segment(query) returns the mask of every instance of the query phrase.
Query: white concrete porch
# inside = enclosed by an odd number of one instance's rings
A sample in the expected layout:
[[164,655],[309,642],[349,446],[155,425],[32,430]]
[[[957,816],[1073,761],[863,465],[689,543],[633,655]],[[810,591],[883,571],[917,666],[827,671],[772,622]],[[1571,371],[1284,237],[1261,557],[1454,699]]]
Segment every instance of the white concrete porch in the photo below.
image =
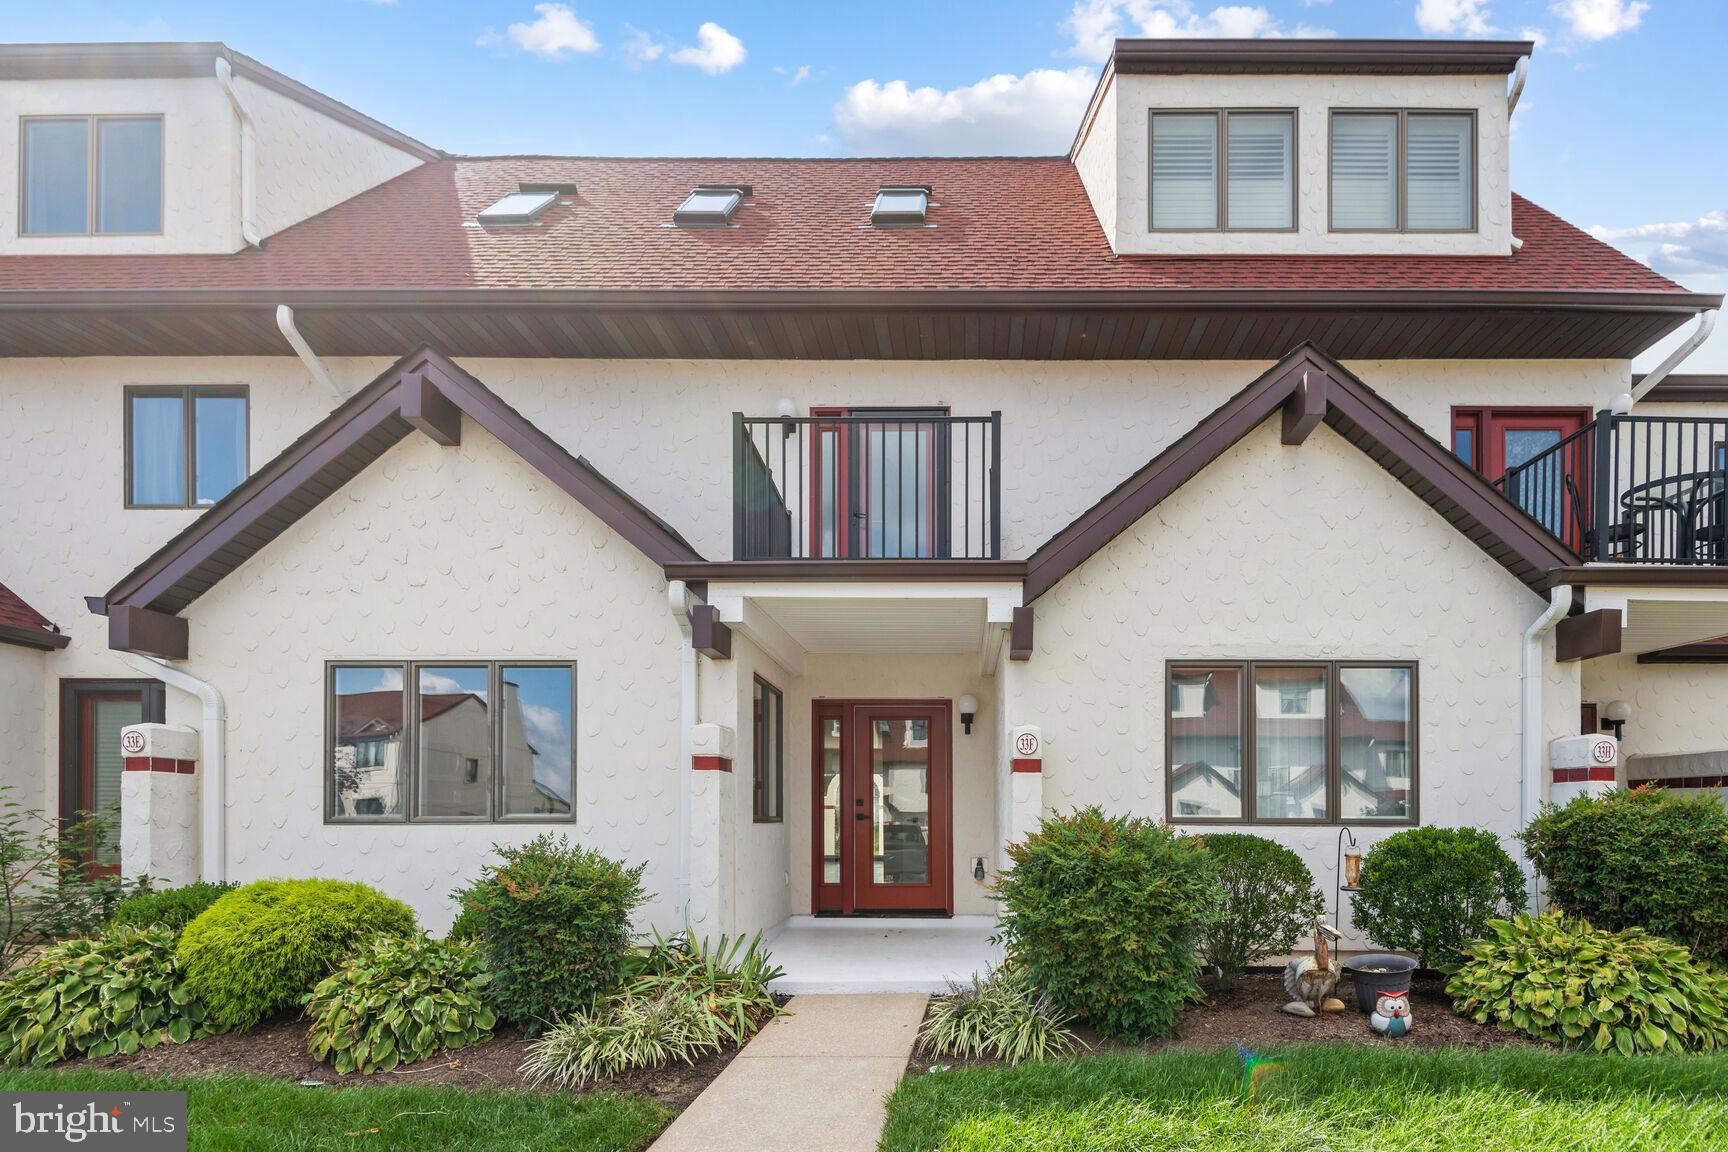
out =
[[772,984],[773,991],[788,995],[864,993],[938,993],[947,991],[949,980],[965,980],[1001,962],[1002,949],[989,941],[997,926],[993,917],[973,915],[945,919],[869,917],[854,918],[793,916],[775,928],[766,946],[786,974]]

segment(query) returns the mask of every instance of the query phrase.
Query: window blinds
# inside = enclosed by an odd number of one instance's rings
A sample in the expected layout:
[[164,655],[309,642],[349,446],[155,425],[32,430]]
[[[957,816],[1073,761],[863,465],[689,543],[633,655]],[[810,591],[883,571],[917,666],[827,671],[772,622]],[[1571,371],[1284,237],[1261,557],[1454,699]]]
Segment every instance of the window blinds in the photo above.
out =
[[1406,227],[1412,230],[1457,230],[1471,227],[1472,120],[1468,115],[1411,114],[1407,116]]
[[1398,226],[1397,197],[1397,139],[1398,117],[1395,113],[1335,114],[1332,121],[1331,181],[1331,225],[1338,229],[1394,229]]
[[1156,230],[1210,229],[1218,227],[1217,115],[1210,113],[1172,113],[1154,115],[1152,121],[1152,227]]
[[1293,227],[1293,117],[1288,113],[1231,113],[1227,118],[1227,171],[1228,227],[1232,229],[1285,229]]

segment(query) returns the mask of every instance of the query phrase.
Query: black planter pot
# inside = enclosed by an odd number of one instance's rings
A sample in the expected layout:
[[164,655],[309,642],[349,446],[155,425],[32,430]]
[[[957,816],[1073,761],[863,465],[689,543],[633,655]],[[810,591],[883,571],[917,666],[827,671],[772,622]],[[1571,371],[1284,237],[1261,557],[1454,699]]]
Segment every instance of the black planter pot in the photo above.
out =
[[[1379,993],[1408,990],[1418,961],[1409,957],[1392,954],[1366,954],[1351,959],[1342,966],[1353,978],[1359,1009],[1365,1014],[1372,1013],[1376,1005]],[[1384,968],[1384,972],[1364,972],[1362,968]]]

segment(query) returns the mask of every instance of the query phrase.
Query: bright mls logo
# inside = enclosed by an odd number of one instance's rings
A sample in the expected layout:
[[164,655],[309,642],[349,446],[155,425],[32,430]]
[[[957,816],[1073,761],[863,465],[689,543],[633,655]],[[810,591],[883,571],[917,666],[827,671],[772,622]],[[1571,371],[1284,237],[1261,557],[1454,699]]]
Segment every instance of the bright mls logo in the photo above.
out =
[[34,1152],[41,1149],[61,1149],[69,1145],[98,1150],[125,1149],[134,1152],[183,1152],[186,1148],[186,1093],[182,1092],[101,1093],[35,1092],[31,1093],[0,1093],[0,1108],[12,1135],[3,1145],[10,1152]]

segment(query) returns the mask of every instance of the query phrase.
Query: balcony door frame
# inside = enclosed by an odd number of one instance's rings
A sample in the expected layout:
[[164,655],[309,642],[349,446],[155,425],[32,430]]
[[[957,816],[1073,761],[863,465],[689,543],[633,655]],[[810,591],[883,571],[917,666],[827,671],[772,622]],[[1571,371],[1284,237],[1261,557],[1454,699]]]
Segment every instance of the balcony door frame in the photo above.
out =
[[1504,436],[1505,431],[1526,430],[1532,431],[1555,430],[1561,439],[1582,430],[1594,416],[1590,407],[1506,406],[1453,406],[1452,411],[1452,448],[1457,453],[1459,432],[1469,432],[1472,437],[1472,453],[1468,463],[1492,483],[1505,473]]
[[[946,558],[950,551],[951,454],[946,421],[953,415],[950,406],[935,405],[904,407],[811,407],[810,414],[815,420],[832,419],[835,423],[814,425],[810,443],[808,468],[816,496],[809,520],[808,556],[826,559],[920,559],[902,554],[873,556],[870,549],[869,424],[854,423],[861,420],[888,426],[900,421],[931,429],[920,467],[927,481],[922,499],[920,545],[930,558]],[[823,548],[828,484],[834,484],[834,548],[831,554]],[[824,443],[831,433],[834,442],[832,467]]]
[[[165,690],[161,682],[150,679],[62,679],[59,683],[59,781],[58,812],[62,829],[73,825],[94,802],[94,764],[90,725],[91,707],[99,701],[138,701],[142,723],[165,723]],[[97,875],[117,874],[118,865],[92,864],[94,848],[91,844],[77,860]]]

